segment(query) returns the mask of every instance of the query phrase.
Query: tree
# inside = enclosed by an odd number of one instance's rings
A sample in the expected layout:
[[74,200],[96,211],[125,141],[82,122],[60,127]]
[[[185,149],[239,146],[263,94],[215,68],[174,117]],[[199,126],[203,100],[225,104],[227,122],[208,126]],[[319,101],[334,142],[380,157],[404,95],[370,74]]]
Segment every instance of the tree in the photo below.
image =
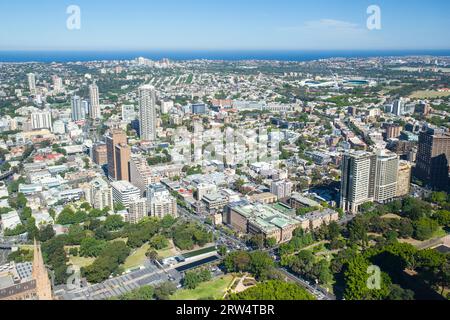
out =
[[148,301],[153,300],[153,299],[155,292],[154,288],[151,286],[144,286],[118,297],[119,300],[143,301]]
[[410,290],[406,289],[404,289],[400,286],[395,284],[392,284],[390,288],[390,292],[388,297],[386,298],[389,300],[394,300],[403,301],[410,300],[414,300],[414,292]]
[[283,281],[277,280],[270,280],[237,294],[230,295],[229,300],[254,300],[258,301],[265,300],[315,300],[315,297],[308,292],[304,289],[296,284],[292,283],[288,283]]
[[168,247],[169,243],[169,242],[165,236],[163,235],[156,235],[152,237],[150,241],[150,246],[155,249],[158,250],[160,250]]
[[156,299],[161,300],[168,300],[172,294],[174,294],[176,290],[177,289],[175,284],[171,282],[164,282],[154,289],[154,294]]
[[124,226],[124,222],[122,216],[118,215],[111,215],[107,217],[104,223],[105,228],[109,231],[115,231],[120,229]]
[[86,238],[81,241],[80,251],[80,255],[83,257],[98,257],[101,253],[105,245],[105,242],[94,238]]
[[257,250],[260,250],[264,248],[264,236],[261,234],[256,234],[258,235],[253,235],[249,240],[248,242],[251,247]]
[[158,260],[159,258],[158,252],[153,249],[151,249],[146,252],[146,257],[153,261]]
[[349,237],[350,241],[352,241],[356,243],[360,243],[362,247],[366,247],[368,243],[367,226],[366,222],[365,222],[364,218],[363,218],[359,216],[352,220],[349,224],[348,229],[349,233]]
[[410,219],[401,219],[399,225],[398,231],[401,238],[410,238],[413,236],[414,232],[414,227]]
[[438,223],[436,221],[426,217],[424,217],[415,222],[415,229],[414,236],[417,240],[421,240],[422,241],[427,240],[431,238],[433,234],[439,227]]
[[276,239],[271,237],[272,238],[267,238],[265,242],[266,247],[268,248],[272,248],[276,246],[277,245],[277,241]]
[[55,236],[55,232],[52,225],[47,225],[39,231],[39,237],[38,237],[40,242],[45,242],[49,240]]

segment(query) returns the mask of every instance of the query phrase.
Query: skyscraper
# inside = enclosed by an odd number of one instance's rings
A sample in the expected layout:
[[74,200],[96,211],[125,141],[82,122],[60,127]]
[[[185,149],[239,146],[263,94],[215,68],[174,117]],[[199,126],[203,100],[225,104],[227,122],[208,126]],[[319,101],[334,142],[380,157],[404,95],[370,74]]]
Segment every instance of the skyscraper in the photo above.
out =
[[397,196],[398,171],[399,163],[399,157],[396,153],[380,152],[377,154],[375,180],[374,182],[375,188],[375,201],[379,203],[384,203],[388,202],[393,199]]
[[90,105],[89,114],[89,115],[91,119],[99,119],[101,116],[100,104],[99,99],[99,91],[98,86],[94,83],[89,86]]
[[118,144],[115,146],[115,150],[116,156],[115,154],[116,164],[116,180],[121,180],[128,181],[130,180],[129,167],[131,155],[131,148],[126,144]]
[[85,112],[85,108],[82,103],[81,97],[74,95],[71,100],[72,120],[75,121],[85,120],[86,113]]
[[154,87],[150,85],[144,85],[139,88],[139,108],[140,116],[139,120],[140,124],[140,134],[141,140],[148,141],[156,141],[156,95]]
[[450,187],[449,171],[450,155],[450,133],[440,129],[433,129],[431,128],[419,134],[419,143],[416,166],[415,175],[429,185],[435,190],[440,190],[447,191]]
[[398,155],[387,151],[380,151],[376,153],[372,153],[363,151],[353,151],[344,155],[342,165],[341,189],[340,202],[341,208],[349,212],[356,214],[362,204],[375,201],[379,203],[385,203],[391,201],[397,197],[399,159]]
[[[117,157],[116,146],[121,144],[126,145],[127,143],[127,138],[126,133],[121,130],[113,130],[106,138],[107,151],[108,165],[108,175],[111,180],[118,180],[117,163]],[[122,163],[125,161],[121,161],[121,165]],[[120,151],[119,154],[120,157]]]
[[374,190],[373,186],[374,172],[374,164],[376,160],[376,156],[370,153],[362,151],[346,153],[343,158],[342,165],[340,204],[343,210],[353,213],[357,213],[361,205],[374,199]]
[[32,95],[36,95],[36,82],[35,75],[34,73],[30,73],[26,76],[28,77],[28,81],[30,93]]

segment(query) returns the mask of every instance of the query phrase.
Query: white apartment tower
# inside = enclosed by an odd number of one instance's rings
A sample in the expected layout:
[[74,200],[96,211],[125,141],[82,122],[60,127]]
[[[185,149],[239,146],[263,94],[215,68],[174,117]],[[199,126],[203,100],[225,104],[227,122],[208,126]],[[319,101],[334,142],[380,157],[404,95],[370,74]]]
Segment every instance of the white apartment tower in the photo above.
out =
[[90,184],[90,194],[89,201],[92,206],[97,209],[102,210],[107,207],[113,210],[113,196],[112,189],[109,185],[105,180],[100,178],[95,178]]
[[396,198],[397,194],[398,173],[399,169],[399,159],[398,154],[381,152],[377,154],[376,168],[375,183],[375,201],[380,203],[384,203]]
[[34,73],[30,73],[27,75],[28,79],[28,83],[31,96],[32,95],[36,95],[37,91],[36,90],[36,80],[35,75]]
[[101,114],[99,98],[99,91],[98,86],[94,83],[89,86],[90,107],[89,110],[89,115],[91,119],[99,119],[101,118]]
[[140,132],[141,140],[148,141],[152,141],[152,142],[156,140],[156,95],[155,88],[150,85],[144,85],[139,88],[139,111],[140,115],[139,119],[140,125]]
[[50,111],[38,111],[40,112],[35,112],[31,114],[31,120],[32,128],[33,130],[42,129],[48,129],[52,131],[52,119]]
[[358,213],[360,206],[365,203],[370,202],[386,203],[397,197],[398,172],[399,160],[397,155],[383,151],[373,153],[362,151],[353,151],[344,155],[342,163],[342,169],[340,201],[341,208],[348,212],[355,214]]

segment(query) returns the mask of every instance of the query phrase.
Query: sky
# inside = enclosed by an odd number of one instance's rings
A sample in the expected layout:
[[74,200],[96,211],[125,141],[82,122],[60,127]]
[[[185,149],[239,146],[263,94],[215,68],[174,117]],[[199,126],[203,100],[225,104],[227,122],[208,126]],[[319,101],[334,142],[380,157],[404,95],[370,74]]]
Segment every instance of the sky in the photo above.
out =
[[[425,50],[450,49],[450,1],[445,0],[276,0],[74,0],[2,0],[0,4],[0,50]],[[381,10],[381,30],[371,30],[367,29],[367,8],[371,5],[378,5]],[[81,11],[80,30],[69,30],[66,23],[69,16],[66,11],[69,5],[78,5]]]

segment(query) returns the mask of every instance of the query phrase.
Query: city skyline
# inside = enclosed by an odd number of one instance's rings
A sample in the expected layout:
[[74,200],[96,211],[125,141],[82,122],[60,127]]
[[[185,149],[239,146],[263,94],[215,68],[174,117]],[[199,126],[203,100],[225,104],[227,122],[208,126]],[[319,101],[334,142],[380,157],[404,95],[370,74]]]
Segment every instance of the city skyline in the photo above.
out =
[[[432,6],[416,1],[355,1],[318,0],[313,4],[303,1],[282,0],[278,1],[247,1],[243,3],[235,1],[209,3],[202,0],[198,0],[188,3],[176,0],[151,2],[135,0],[133,5],[98,1],[94,3],[82,0],[76,2],[62,1],[57,4],[48,0],[37,3],[23,0],[0,5],[0,20],[9,27],[0,29],[0,50],[169,50],[382,50],[425,50],[450,49],[450,43],[445,35],[450,25],[445,13],[450,9],[448,1],[435,0]],[[367,21],[371,15],[366,12],[371,5],[377,5],[381,11],[381,29],[371,30],[367,29]],[[71,4],[80,7],[80,29],[72,30],[67,29],[67,21],[70,16],[66,11]]]

